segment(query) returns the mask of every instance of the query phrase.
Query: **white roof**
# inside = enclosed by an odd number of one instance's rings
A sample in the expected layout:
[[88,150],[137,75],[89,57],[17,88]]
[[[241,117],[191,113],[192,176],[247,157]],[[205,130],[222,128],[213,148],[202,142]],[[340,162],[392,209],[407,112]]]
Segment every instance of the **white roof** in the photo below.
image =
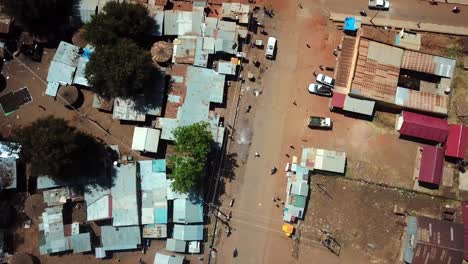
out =
[[160,130],[149,128],[139,127],[135,127],[133,136],[132,149],[133,150],[135,150],[147,152],[157,153],[159,140],[160,136]]

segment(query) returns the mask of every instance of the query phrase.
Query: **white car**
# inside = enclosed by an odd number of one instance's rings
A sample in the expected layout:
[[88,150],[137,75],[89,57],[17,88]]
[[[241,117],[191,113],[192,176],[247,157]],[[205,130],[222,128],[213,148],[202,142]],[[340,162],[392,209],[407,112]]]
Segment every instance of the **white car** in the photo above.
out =
[[325,96],[332,96],[332,91],[330,87],[319,84],[312,83],[308,85],[308,90],[310,93]]
[[276,38],[272,37],[269,37],[267,43],[265,54],[265,57],[268,59],[273,59],[276,46],[276,42],[277,42]]
[[332,78],[326,75],[322,74],[318,74],[316,78],[317,82],[318,82],[325,85],[329,86],[333,88],[335,83],[335,80]]

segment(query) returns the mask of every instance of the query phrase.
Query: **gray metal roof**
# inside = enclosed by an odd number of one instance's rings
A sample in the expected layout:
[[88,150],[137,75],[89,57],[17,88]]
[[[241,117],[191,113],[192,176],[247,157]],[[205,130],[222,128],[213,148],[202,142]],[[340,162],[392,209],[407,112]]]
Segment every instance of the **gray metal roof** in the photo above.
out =
[[170,238],[166,240],[166,250],[174,252],[179,252],[184,253],[186,250],[187,241],[173,239]]
[[203,240],[203,225],[183,225],[175,224],[173,230],[173,238],[175,239],[187,241],[196,241]]
[[238,45],[236,41],[224,40],[220,38],[217,38],[215,42],[215,50],[218,54],[218,52],[224,53],[233,54],[237,53]]
[[171,256],[159,253],[156,253],[154,260],[154,264],[183,264],[185,257],[183,256]]
[[204,17],[204,13],[199,10],[190,11],[172,10],[165,10],[164,19],[164,35],[176,35],[180,36],[185,35],[200,35],[202,27],[201,25],[203,21]]
[[110,226],[101,226],[101,238],[102,246],[105,251],[122,250],[134,249],[138,248],[141,243],[141,239],[140,228],[139,226],[133,226],[121,227],[117,228]]
[[70,245],[70,246],[73,251],[73,253],[78,253],[87,252],[91,251],[91,244],[90,233],[83,233],[79,234],[76,234],[69,237]]
[[[183,104],[179,109],[177,115],[177,119],[163,118],[159,118],[162,129],[161,139],[173,140],[173,136],[172,132],[176,127],[183,126],[187,126],[202,121],[208,122],[213,129],[217,131],[218,125],[217,120],[209,117],[209,108],[210,102],[221,103],[224,101],[224,94],[225,76],[218,73],[211,69],[189,66],[187,70],[186,84],[187,88],[186,96]],[[217,132],[215,136],[219,136]]]
[[403,260],[407,263],[411,263],[413,260],[415,244],[413,249],[411,246],[411,240],[417,237],[417,224],[416,217],[412,216],[408,216],[407,219],[407,224],[405,240],[405,248],[403,256]]
[[62,187],[64,188],[60,188],[51,190],[47,190],[43,192],[43,194],[44,202],[49,206],[54,206],[64,204],[68,201],[67,200],[71,199],[71,194],[70,190],[66,187]]
[[373,115],[375,105],[375,101],[373,101],[358,99],[351,97],[347,95],[345,99],[343,110],[361,114],[371,116]]
[[80,57],[78,61],[78,62],[75,74],[73,81],[74,84],[77,84],[85,86],[90,87],[90,85],[86,77],[85,76],[85,70],[86,66],[89,61],[90,60],[83,57]]
[[[139,173],[141,181],[141,188],[142,224],[167,224],[167,213],[168,209],[167,202],[167,190],[166,183],[167,181],[165,172],[158,172],[155,170],[161,170],[161,160],[146,160],[138,162],[139,168]],[[165,164],[165,160],[163,160]]]
[[165,14],[163,10],[154,10],[152,15],[153,19],[155,22],[154,29],[153,27],[152,34],[154,36],[162,36],[163,34],[164,17],[164,13]]
[[173,203],[173,223],[183,223],[187,224],[192,223],[203,223],[203,204],[201,199],[195,198],[190,197],[190,198],[175,199]]
[[369,41],[369,44],[367,58],[378,62],[382,64],[394,66],[399,68],[402,62],[404,50],[403,49],[384,44],[379,43],[374,41]]
[[139,219],[137,201],[136,172],[136,164],[129,164],[123,165],[123,164],[118,167],[114,165],[115,174],[113,182],[114,185],[111,187],[112,201],[112,206],[113,226],[126,226],[139,225]]
[[86,202],[87,216],[87,221],[93,221],[98,220],[107,219],[112,217],[112,209],[111,202],[112,204],[112,199],[110,195],[110,189],[101,187],[95,184],[87,185],[85,189],[84,198]]
[[434,56],[434,60],[436,68],[435,69],[435,73],[436,75],[445,77],[449,78],[453,78],[454,73],[456,66],[456,60],[438,56]]
[[301,160],[301,166],[311,170],[315,169],[320,170],[339,173],[345,173],[346,157],[346,152],[341,152],[322,149],[312,148],[303,148]]
[[57,206],[46,208],[45,210],[39,218],[39,250],[41,255],[66,251],[71,249],[67,238],[65,237],[64,230],[62,211],[62,206]]
[[228,61],[219,61],[217,67],[217,72],[221,74],[230,75],[235,75],[236,73],[237,65]]
[[193,36],[182,36],[180,37],[175,39],[173,43],[173,53],[172,62],[175,63],[187,63],[191,64],[194,62],[195,58],[196,49],[197,41],[197,37]]
[[222,31],[228,31],[235,32],[236,30],[236,25],[238,25],[234,22],[230,21],[219,20],[217,26],[218,29]]

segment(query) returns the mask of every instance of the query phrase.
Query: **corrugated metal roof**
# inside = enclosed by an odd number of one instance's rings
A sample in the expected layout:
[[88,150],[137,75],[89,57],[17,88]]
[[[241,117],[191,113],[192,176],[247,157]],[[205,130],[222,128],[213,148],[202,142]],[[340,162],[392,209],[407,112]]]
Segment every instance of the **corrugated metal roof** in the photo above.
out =
[[139,121],[145,121],[146,115],[150,115],[157,116],[161,115],[162,107],[162,99],[159,97],[163,90],[164,86],[160,87],[157,87],[154,91],[155,94],[149,97],[147,96],[142,96],[135,100],[119,98],[115,98],[112,118],[120,120]]
[[60,62],[54,61],[52,61],[50,65],[47,77],[47,82],[58,83],[59,83],[63,85],[67,85],[72,84],[76,68],[75,66],[71,66]]
[[71,194],[70,190],[66,187],[62,188],[60,188],[51,190],[47,190],[43,192],[43,194],[44,202],[49,206],[55,206],[59,205],[64,204],[68,201],[67,200],[71,199]]
[[343,109],[343,110],[355,113],[357,113],[365,115],[372,116],[374,111],[375,103],[374,101],[364,100],[353,98],[347,95],[344,102]]
[[132,226],[122,227],[116,228],[112,226],[101,226],[101,238],[102,246],[105,251],[122,250],[134,249],[138,248],[141,243],[140,226]]
[[375,61],[380,64],[392,66],[399,68],[402,62],[404,51],[403,49],[384,44],[372,41],[368,41],[368,48],[367,59]]
[[[165,160],[146,160],[138,162],[139,166],[139,173],[141,181],[141,190],[142,220],[142,224],[167,224],[168,219],[167,196],[165,165]],[[155,169],[162,170],[164,166],[164,172],[160,171],[155,171]]]
[[221,103],[224,101],[224,94],[225,76],[217,73],[211,69],[189,66],[187,69],[186,83],[187,87],[183,105],[178,108],[177,119],[171,118],[160,118],[159,120],[162,131],[161,139],[173,140],[173,136],[172,132],[176,127],[183,126],[187,126],[202,121],[208,122],[210,124],[211,128],[217,131],[218,126],[217,119],[209,119],[209,108],[210,102]]
[[232,63],[228,61],[219,61],[217,67],[217,72],[221,74],[230,75],[235,75],[236,73],[237,65]]
[[456,65],[456,61],[452,59],[447,58],[419,52],[406,50],[403,56],[403,60],[401,64],[401,68],[402,68],[419,72],[423,72],[449,78],[452,78]]
[[91,242],[90,233],[83,233],[79,234],[76,234],[69,237],[70,245],[70,246],[73,251],[73,253],[78,253],[87,252],[91,251]]
[[339,54],[336,70],[335,81],[335,86],[350,88],[351,76],[351,69],[353,66],[353,59],[357,50],[355,46],[356,44],[356,38],[354,37],[345,36],[342,43],[342,48]]
[[328,171],[330,172],[343,173],[345,172],[346,158],[346,152],[341,152],[322,149],[312,148],[304,148],[302,152],[301,165],[305,167],[310,170],[315,170],[313,169]]
[[[376,54],[372,54],[369,59],[368,56],[371,44],[369,40],[361,39],[359,46],[359,52],[350,92],[357,95],[372,99],[379,100],[386,102],[393,103],[395,99],[400,70],[399,65],[397,66],[389,64],[382,64],[374,58],[379,56],[380,52],[374,48]],[[397,62],[393,62],[394,65]],[[384,60],[382,61],[389,63]]]
[[187,242],[182,240],[178,240],[169,238],[169,239],[166,240],[166,250],[174,252],[179,252],[184,253],[186,250]]
[[132,150],[147,152],[157,153],[158,149],[158,145],[160,136],[160,130],[156,129],[141,127],[135,127],[134,130],[132,145]]
[[193,64],[195,60],[195,56],[197,41],[197,37],[193,36],[182,36],[180,37],[175,39],[173,43],[174,47],[173,48],[173,55],[172,62],[175,63],[182,63]]
[[203,225],[183,225],[175,224],[173,230],[173,238],[175,239],[187,241],[196,241],[203,240]]
[[343,109],[345,100],[345,98],[348,96],[345,94],[335,92],[334,91],[333,96],[330,100],[331,100],[330,105],[330,106],[334,108]]
[[171,256],[159,253],[156,253],[154,260],[154,264],[183,264],[185,257],[183,256]]
[[220,38],[216,38],[215,43],[215,51],[218,53],[223,53],[234,54],[237,52],[238,46],[237,42],[235,41],[225,40]]
[[166,238],[167,236],[167,225],[163,224],[151,224],[147,225],[144,225],[143,228],[143,238]]
[[412,216],[408,216],[407,219],[406,224],[407,222],[405,241],[405,248],[403,256],[403,260],[407,263],[411,263],[413,258],[414,254],[415,245],[411,245],[414,243],[413,240],[417,235],[417,224],[416,217]]
[[203,223],[203,204],[201,200],[197,198],[189,197],[191,198],[179,199],[175,199],[173,203],[173,223],[183,223],[187,224],[192,223]]
[[123,164],[118,167],[114,165],[115,174],[111,190],[112,198],[112,206],[113,226],[126,226],[137,225],[139,224],[139,220],[137,204],[136,175],[136,168],[135,164]]
[[46,208],[45,210],[39,218],[39,250],[41,255],[49,254],[54,253],[70,250],[70,245],[68,239],[65,237],[62,212],[63,209],[62,206],[57,206]]
[[424,145],[422,151],[422,156],[420,165],[420,169],[418,179],[419,181],[431,184],[440,185],[440,183],[442,176],[444,164],[444,149],[434,146]]
[[164,35],[176,35],[180,36],[185,35],[201,35],[201,25],[203,21],[204,17],[204,13],[199,10],[190,11],[172,10],[165,10],[164,17]]
[[446,155],[452,157],[456,157],[461,159],[465,159],[468,146],[468,127],[461,125],[449,125],[449,132],[446,145]]
[[246,24],[249,22],[250,10],[251,6],[247,4],[235,3],[224,3],[223,1],[222,5],[222,9],[221,16],[225,18],[229,18],[234,20],[238,20],[240,24]]
[[448,125],[447,120],[419,114],[406,111],[403,111],[398,123],[398,130],[400,134],[434,141],[439,142],[445,142],[448,135]]
[[154,10],[152,13],[153,20],[155,21],[155,24],[152,31],[152,35],[155,36],[162,36],[163,34],[164,17],[164,13],[165,14],[163,10]]
[[411,264],[447,264],[462,263],[464,254],[463,235],[463,224],[451,222],[420,216],[416,216],[417,226],[417,234],[413,242],[415,244],[414,253]]

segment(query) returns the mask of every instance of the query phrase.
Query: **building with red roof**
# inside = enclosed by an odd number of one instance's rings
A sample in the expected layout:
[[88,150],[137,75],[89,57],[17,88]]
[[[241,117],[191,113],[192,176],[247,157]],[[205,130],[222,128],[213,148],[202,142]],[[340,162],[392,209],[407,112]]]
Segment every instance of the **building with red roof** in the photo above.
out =
[[449,131],[448,124],[447,120],[415,113],[406,111],[403,111],[398,120],[397,129],[401,135],[404,135],[423,139],[442,143],[446,141]]
[[446,146],[446,151],[445,155],[451,157],[457,157],[455,158],[465,159],[467,149],[468,145],[468,127],[462,125],[456,124],[458,125],[449,125],[449,132],[447,141]]
[[442,179],[444,160],[444,149],[439,147],[426,145],[422,150],[422,156],[420,165],[420,169],[418,179],[419,182],[435,185],[440,185],[441,177]]

